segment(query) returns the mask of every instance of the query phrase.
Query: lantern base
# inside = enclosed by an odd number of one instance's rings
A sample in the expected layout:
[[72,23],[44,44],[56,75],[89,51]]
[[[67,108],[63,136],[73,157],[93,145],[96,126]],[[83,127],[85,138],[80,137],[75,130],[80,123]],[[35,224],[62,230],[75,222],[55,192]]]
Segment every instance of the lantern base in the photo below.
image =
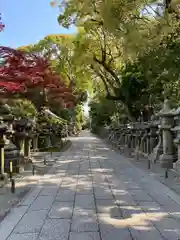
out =
[[164,154],[160,155],[160,164],[162,168],[168,169],[172,169],[173,168],[173,164],[174,156],[169,154]]

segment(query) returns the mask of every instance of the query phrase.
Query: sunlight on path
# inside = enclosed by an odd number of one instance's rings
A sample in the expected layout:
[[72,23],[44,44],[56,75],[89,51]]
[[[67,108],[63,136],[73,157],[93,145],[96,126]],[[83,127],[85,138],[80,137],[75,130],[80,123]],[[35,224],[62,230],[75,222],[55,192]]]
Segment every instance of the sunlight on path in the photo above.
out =
[[41,178],[38,184],[28,195],[4,220],[0,225],[0,240],[122,240],[130,240],[134,239],[141,240],[176,240],[180,239],[180,197],[163,185],[151,177],[141,170],[136,168],[125,158],[116,153],[105,145],[101,140],[93,136],[88,131],[83,131],[80,137],[71,138],[73,143],[70,149],[62,154],[60,153],[56,164],[49,173]]

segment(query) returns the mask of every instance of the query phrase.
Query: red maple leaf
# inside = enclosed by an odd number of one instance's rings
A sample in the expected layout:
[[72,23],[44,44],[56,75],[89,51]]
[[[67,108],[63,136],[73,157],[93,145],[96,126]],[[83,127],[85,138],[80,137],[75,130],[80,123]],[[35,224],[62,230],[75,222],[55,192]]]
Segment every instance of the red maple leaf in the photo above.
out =
[[[36,54],[26,53],[25,52],[6,47],[0,46],[0,58],[2,61],[0,68],[0,89],[4,89],[7,93],[22,92],[22,91],[27,92],[31,89],[36,88],[46,89],[48,93],[47,94],[50,100],[56,100],[63,101],[66,103],[76,101],[76,97],[73,95],[73,91],[72,87],[66,85],[59,75],[56,74],[52,69],[47,58],[38,56]],[[67,105],[72,107],[72,104]]]

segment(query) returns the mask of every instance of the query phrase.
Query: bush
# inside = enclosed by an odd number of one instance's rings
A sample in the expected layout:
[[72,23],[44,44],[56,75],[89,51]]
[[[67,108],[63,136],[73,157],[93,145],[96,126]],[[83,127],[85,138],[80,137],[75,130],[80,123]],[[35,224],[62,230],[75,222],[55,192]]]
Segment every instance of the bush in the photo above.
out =
[[8,103],[10,106],[12,110],[12,114],[16,117],[19,118],[24,117],[33,118],[37,116],[37,111],[33,103],[30,101],[26,99],[16,99],[14,100],[9,100]]

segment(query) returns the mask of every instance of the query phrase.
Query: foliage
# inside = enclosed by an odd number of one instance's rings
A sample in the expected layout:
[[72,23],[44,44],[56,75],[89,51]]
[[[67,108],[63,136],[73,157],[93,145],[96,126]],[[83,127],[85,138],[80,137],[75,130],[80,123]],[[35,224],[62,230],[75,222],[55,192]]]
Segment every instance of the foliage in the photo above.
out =
[[[178,90],[179,84],[179,71],[177,67],[179,51],[178,47],[179,39],[179,16],[178,1],[172,1],[156,2],[152,0],[118,1],[86,0],[87,1],[65,0],[59,4],[60,12],[58,20],[61,25],[67,28],[73,24],[78,28],[78,32],[74,40],[74,51],[72,56],[85,72],[91,75],[94,91],[93,98],[98,99],[98,95],[106,95],[106,99],[120,102],[130,119],[136,119],[146,111],[150,114],[152,106],[156,110],[164,97],[170,97],[175,105],[179,102],[179,94]],[[103,90],[99,88],[99,80],[104,84]]]
[[8,103],[10,106],[12,110],[12,114],[16,117],[18,118],[20,117],[24,117],[33,118],[37,117],[37,111],[35,107],[32,102],[31,102],[28,100],[21,99],[18,99],[14,100],[9,100]]
[[99,126],[106,125],[104,124],[109,124],[111,121],[111,116],[117,111],[116,106],[113,101],[108,100],[104,98],[102,98],[98,101],[90,102],[89,106],[90,108],[90,117],[92,121],[91,124],[94,129]]
[[58,19],[60,25],[69,28],[73,23],[77,28],[77,33],[72,35],[49,35],[36,44],[22,47],[18,51],[7,48],[0,48],[0,57],[4,59],[4,63],[0,69],[0,87],[2,92],[18,93],[24,95],[34,103],[37,109],[46,104],[57,114],[71,122],[75,119],[79,129],[83,122],[81,105],[87,100],[88,93],[91,98],[90,113],[93,126],[108,124],[111,122],[126,121],[127,117],[132,120],[142,117],[145,119],[158,109],[164,98],[170,98],[175,107],[180,103],[180,95],[179,90],[180,84],[179,67],[179,56],[180,52],[179,43],[180,24],[179,20],[180,16],[178,6],[179,0],[173,1],[135,0],[131,1],[117,0],[106,1],[98,0],[65,0],[59,1],[52,2],[53,7],[58,4],[60,11]]
[[42,127],[44,125],[52,126],[50,125],[55,124],[61,125],[66,122],[65,121],[64,119],[58,119],[54,117],[48,116],[42,115],[44,114],[39,114],[38,117],[38,122],[41,126]]
[[23,96],[31,100],[35,104],[38,109],[46,103],[52,104],[54,102],[58,102],[59,106],[62,106],[66,108],[72,108],[76,100],[76,98],[72,90],[71,86],[67,86],[58,74],[54,72],[48,60],[45,56],[40,56],[34,53],[28,53],[23,51],[11,49],[7,47],[0,47],[0,56],[3,60],[3,64],[0,68],[0,85],[1,91],[5,94],[19,93]]
[[176,105],[180,103],[179,87],[180,73],[178,67],[179,61],[180,47],[179,49],[180,37],[179,39],[180,26],[178,22],[174,27],[174,31],[170,34],[168,36],[164,36],[161,41],[161,45],[154,47],[150,49],[145,53],[137,57],[136,61],[127,64],[128,68],[128,72],[132,75],[132,73],[137,75],[139,80],[144,85],[141,86],[142,91],[138,101],[148,105],[153,105],[155,109],[159,103],[163,101],[164,98],[169,98],[173,101],[171,102]]
[[63,126],[67,124],[66,120],[63,119],[55,116],[56,115],[50,114],[45,114],[43,108],[41,112],[39,112],[37,120],[38,130],[41,136],[41,137],[39,140],[39,144],[44,147],[45,145],[46,147],[47,134],[50,136],[51,140],[51,142],[56,140],[56,137],[54,136],[61,136],[63,130]]
[[82,105],[81,106],[80,104],[76,106],[75,109],[75,117],[76,127],[78,131],[82,129],[82,126],[84,122],[84,115]]
[[[84,71],[92,76],[92,79],[101,79],[105,87],[106,94],[108,99],[115,100],[119,100],[123,102],[127,109],[130,115],[134,115],[134,107],[132,103],[134,100],[133,98],[139,99],[138,98],[141,94],[141,88],[136,97],[134,93],[134,96],[132,99],[128,97],[132,95],[128,93],[128,96],[124,96],[125,93],[122,94],[126,85],[128,85],[129,90],[125,92],[128,92],[131,88],[131,93],[134,92],[134,88],[140,87],[141,83],[137,81],[131,81],[130,76],[129,79],[121,77],[121,71],[124,66],[125,52],[126,45],[122,39],[122,36],[118,38],[116,35],[109,31],[105,23],[104,14],[105,9],[108,11],[109,6],[104,5],[102,1],[95,1],[87,0],[86,4],[76,1],[68,1],[68,5],[65,0],[62,4],[64,8],[60,14],[59,18],[59,22],[64,26],[68,26],[72,23],[71,20],[78,26],[82,27],[76,37],[74,41],[74,52],[73,57],[81,67],[85,69]],[[133,7],[129,5],[127,8],[132,11]],[[124,27],[129,28],[127,23]],[[128,20],[128,21],[132,23],[132,19]],[[127,17],[127,12],[123,10],[126,15]],[[123,4],[121,1],[121,5]],[[127,56],[127,50],[126,53]]]
[[66,34],[68,35],[56,34],[58,35],[49,35],[47,36],[36,44],[22,47],[19,49],[21,50],[29,52],[33,52],[41,56],[46,56],[49,60],[50,58],[51,65],[54,70],[61,75],[64,81],[74,87],[74,91],[76,91],[79,95],[88,90],[90,93],[92,88],[90,79],[90,75],[88,75],[80,65],[76,64],[77,59],[73,58],[72,57],[74,49],[74,45],[73,43],[75,36],[75,35]]
[[[55,102],[49,103],[49,106],[53,112],[67,120],[71,122],[75,120],[75,125],[76,123],[78,129],[81,129],[82,121],[78,118],[82,118],[82,114],[81,105],[86,102],[88,97],[88,93],[92,93],[92,86],[91,75],[82,68],[73,55],[75,45],[74,42],[77,36],[73,35],[49,35],[36,44],[22,47],[18,50],[22,50],[26,52],[35,54],[39,56],[48,57],[51,67],[54,71],[62,76],[63,80],[66,85],[71,87],[73,93],[76,97],[75,106],[74,104],[75,110],[71,107],[64,108],[64,106],[59,106],[59,100],[56,104]],[[54,92],[52,92],[51,97],[55,96]],[[61,96],[64,94],[62,91]]]
[[57,111],[57,115],[60,116],[68,122],[72,121],[71,120],[71,114],[72,110],[65,108],[67,109],[63,108],[59,108],[61,109],[58,109],[58,111],[55,109],[56,110],[52,111],[56,113],[56,111]]

